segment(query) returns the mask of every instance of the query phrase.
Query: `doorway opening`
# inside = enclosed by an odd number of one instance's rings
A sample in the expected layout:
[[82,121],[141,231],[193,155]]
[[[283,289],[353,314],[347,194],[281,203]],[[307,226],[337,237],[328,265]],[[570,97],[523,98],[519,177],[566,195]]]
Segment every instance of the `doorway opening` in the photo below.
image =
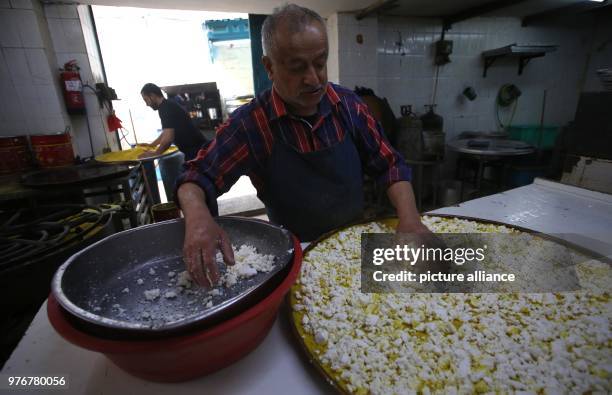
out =
[[[139,92],[145,83],[151,82],[161,87],[167,87],[167,94],[176,95],[174,88],[197,84],[216,87],[219,105],[213,110],[194,104],[194,108],[185,108],[189,115],[207,138],[214,139],[214,127],[226,119],[237,103],[247,102],[254,94],[248,14],[200,11],[192,11],[105,6],[92,6],[100,48],[109,85],[114,88],[120,100],[113,102],[116,114],[123,122],[126,131],[120,136],[122,149],[126,149],[136,144],[151,142],[161,133],[161,124],[158,114],[145,105]],[[244,176],[225,194],[219,197],[220,214],[227,214],[260,211],[264,206],[256,197],[256,191],[248,177]],[[159,187],[162,202],[170,200],[160,180]]]

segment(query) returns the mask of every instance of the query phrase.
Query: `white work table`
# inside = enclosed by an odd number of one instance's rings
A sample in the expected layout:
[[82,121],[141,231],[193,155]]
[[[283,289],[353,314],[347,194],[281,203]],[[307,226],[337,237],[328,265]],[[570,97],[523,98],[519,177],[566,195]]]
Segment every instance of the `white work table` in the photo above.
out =
[[[183,383],[160,384],[137,379],[123,372],[102,355],[82,349],[67,342],[54,331],[46,317],[46,302],[37,314],[28,330],[2,371],[4,375],[38,376],[43,375],[69,375],[69,389],[56,392],[60,393],[81,394],[197,394],[307,394],[333,393],[332,389],[307,362],[293,337],[288,319],[287,306],[283,306],[269,335],[257,349],[234,365],[206,377]],[[456,207],[447,207],[433,212],[476,217],[517,225],[546,233],[574,233],[570,241],[591,248],[606,250],[612,226],[612,196],[538,180],[534,184],[461,204]]]
[[432,211],[431,213],[467,216],[501,222],[548,234],[552,234],[578,245],[606,256],[612,256],[612,195],[588,190],[542,179],[535,179],[533,184],[477,199],[465,202],[457,206],[447,207]]
[[[53,391],[62,394],[141,394],[145,395],[168,394],[205,394],[209,395],[244,394],[280,394],[305,395],[335,393],[330,387],[306,360],[293,337],[288,319],[287,307],[283,306],[269,334],[254,351],[238,362],[209,376],[181,383],[154,383],[133,377],[118,368],[103,355],[80,348],[69,343],[56,333],[48,321],[45,301],[28,330],[2,371],[2,375],[29,376],[68,376],[69,389]],[[31,390],[32,393],[42,394],[49,391]]]

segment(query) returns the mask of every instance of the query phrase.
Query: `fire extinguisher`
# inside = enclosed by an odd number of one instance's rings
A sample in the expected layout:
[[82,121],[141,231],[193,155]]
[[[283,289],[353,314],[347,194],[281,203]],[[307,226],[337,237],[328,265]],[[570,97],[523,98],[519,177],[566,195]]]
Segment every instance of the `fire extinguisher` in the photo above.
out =
[[66,107],[69,114],[85,114],[85,108],[86,110],[83,94],[83,87],[79,72],[79,68],[77,64],[76,60],[71,60],[65,64],[63,69],[59,69],[61,70],[60,78]]

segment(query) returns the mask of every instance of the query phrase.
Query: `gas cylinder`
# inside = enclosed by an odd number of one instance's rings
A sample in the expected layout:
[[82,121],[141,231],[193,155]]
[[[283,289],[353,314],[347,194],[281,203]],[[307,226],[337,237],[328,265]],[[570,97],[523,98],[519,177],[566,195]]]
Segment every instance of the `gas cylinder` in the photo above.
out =
[[424,106],[429,109],[425,114],[420,117],[423,129],[423,157],[427,160],[438,160],[444,158],[445,146],[445,134],[443,130],[443,118],[434,112],[435,104]]
[[399,127],[395,144],[398,151],[408,160],[422,160],[423,151],[422,122],[415,113],[412,112],[412,106],[410,105],[400,106],[402,116],[398,119]]

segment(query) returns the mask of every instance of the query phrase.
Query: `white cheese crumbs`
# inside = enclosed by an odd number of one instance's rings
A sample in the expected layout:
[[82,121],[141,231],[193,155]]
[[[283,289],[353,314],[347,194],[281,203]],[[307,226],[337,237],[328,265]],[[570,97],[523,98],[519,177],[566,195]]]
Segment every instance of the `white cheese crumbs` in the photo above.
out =
[[326,331],[321,329],[322,330],[317,330],[315,333],[315,341],[317,344],[321,344],[326,343],[328,336],[327,332]]
[[177,279],[177,286],[180,286],[186,288],[191,288],[192,282],[192,280],[188,272],[189,271],[183,271],[178,274]]
[[144,295],[146,300],[151,301],[157,299],[160,295],[160,290],[156,288],[157,289],[153,289],[144,291]]
[[[271,272],[274,268],[274,255],[266,255],[258,253],[254,246],[242,245],[238,249],[233,246],[235,264],[231,266],[227,266],[227,270],[220,282],[228,288],[235,284],[241,279],[253,277],[259,272]],[[219,252],[216,257],[218,263],[223,261],[221,253]]]
[[367,316],[365,321],[367,326],[374,326],[377,324],[378,320],[378,317],[379,316],[370,314],[370,315]]
[[127,287],[123,289],[122,292],[123,293],[129,293],[130,291],[128,287]]
[[[529,394],[586,393],[609,393],[611,387],[612,367],[610,360],[612,353],[612,307],[609,290],[612,275],[610,268],[598,262],[588,262],[577,267],[576,271],[585,290],[553,294],[506,293],[492,294],[362,294],[360,290],[361,274],[360,266],[361,232],[388,233],[394,230],[380,224],[372,223],[346,229],[320,243],[305,255],[298,284],[294,289],[294,317],[306,344],[314,344],[312,354],[349,392],[379,394],[418,394],[512,393]],[[436,233],[512,232],[511,228],[459,219],[444,219],[437,217],[423,217],[423,223]]]
[[126,310],[126,309],[121,308],[121,305],[119,304],[113,304],[112,307],[117,311],[120,316],[124,314]]
[[[213,297],[222,297],[226,291],[221,288],[215,288],[211,290],[201,289],[193,289],[193,281],[188,271],[168,270],[162,272],[156,272],[162,268],[168,269],[168,265],[160,265],[160,268],[151,268],[145,269],[152,278],[157,288],[144,291],[144,299],[139,300],[139,303],[144,304],[148,302],[157,302],[155,306],[164,309],[164,313],[156,314],[150,314],[146,317],[139,313],[136,315],[143,319],[156,321],[161,320],[166,323],[172,322],[183,317],[182,313],[172,313],[168,314],[165,310],[170,305],[170,301],[179,298],[185,298],[188,306],[196,304],[210,308],[214,306]],[[270,272],[275,268],[273,255],[260,254],[253,246],[243,245],[238,248],[233,247],[235,261],[235,265],[227,266],[222,269],[222,277],[219,285],[229,287],[242,279],[246,279],[254,276],[261,272]],[[139,277],[136,281],[137,285],[142,285],[146,282]],[[201,310],[194,306],[189,314],[194,314]],[[217,256],[217,261],[223,261],[220,252]],[[130,289],[126,288],[123,292],[128,293]],[[227,291],[229,295],[233,295],[232,291]]]

